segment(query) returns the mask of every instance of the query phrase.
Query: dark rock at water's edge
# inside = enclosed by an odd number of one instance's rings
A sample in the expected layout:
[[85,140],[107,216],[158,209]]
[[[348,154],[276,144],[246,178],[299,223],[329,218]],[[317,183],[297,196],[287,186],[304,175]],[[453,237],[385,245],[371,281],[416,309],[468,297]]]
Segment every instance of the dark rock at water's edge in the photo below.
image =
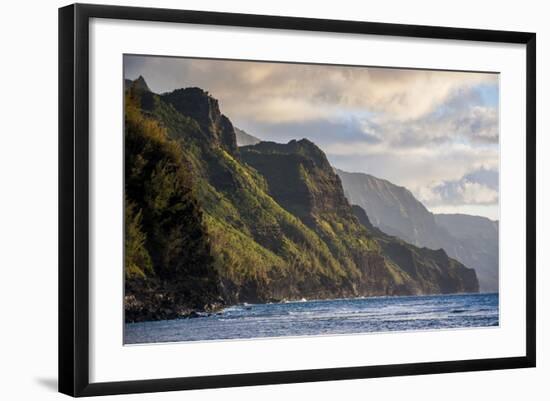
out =
[[139,279],[126,279],[125,288],[126,288],[124,300],[125,320],[128,323],[134,322],[204,317],[222,310],[226,306],[222,298],[203,305],[197,300],[193,302],[191,300],[183,298],[177,291],[177,287],[171,287],[154,279],[143,280]]

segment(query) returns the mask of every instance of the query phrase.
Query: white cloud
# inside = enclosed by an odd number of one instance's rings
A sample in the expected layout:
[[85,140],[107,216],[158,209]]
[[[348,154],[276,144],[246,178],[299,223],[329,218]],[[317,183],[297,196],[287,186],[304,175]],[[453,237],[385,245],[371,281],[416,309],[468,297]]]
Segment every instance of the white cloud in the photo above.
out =
[[[401,121],[419,118],[433,111],[439,104],[447,99],[458,89],[470,88],[481,83],[496,84],[498,77],[494,74],[417,70],[403,70],[379,68],[350,67],[314,65],[169,58],[129,56],[125,61],[125,75],[131,78],[140,74],[144,76],[152,89],[161,92],[187,86],[201,86],[218,98],[231,118],[245,118],[272,121],[276,119],[288,121],[290,116],[305,120],[333,113],[338,114],[343,109],[365,108]],[[319,108],[319,114],[312,113],[313,108]]]
[[499,200],[498,188],[494,188],[482,183],[472,181],[465,177],[456,181],[447,181],[434,185],[423,187],[418,193],[419,199],[424,203],[429,206],[456,205],[497,205]]
[[498,202],[498,192],[482,184],[469,182],[465,182],[461,188],[460,194],[462,195],[462,199],[464,204],[492,204]]

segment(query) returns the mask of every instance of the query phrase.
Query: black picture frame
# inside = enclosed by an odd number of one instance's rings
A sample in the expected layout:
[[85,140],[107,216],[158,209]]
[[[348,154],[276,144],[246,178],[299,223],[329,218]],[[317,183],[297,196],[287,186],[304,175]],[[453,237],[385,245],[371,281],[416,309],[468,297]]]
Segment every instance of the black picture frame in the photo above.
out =
[[[534,367],[536,363],[536,251],[535,149],[536,143],[536,33],[393,24],[244,14],[96,5],[74,4],[59,9],[59,341],[59,391],[72,396],[84,396],[244,386],[426,374]],[[150,21],[211,25],[393,36],[524,44],[526,48],[526,148],[527,152],[526,235],[526,355],[518,357],[339,368],[158,379],[115,382],[90,383],[89,378],[89,183],[88,100],[89,23],[91,18]]]

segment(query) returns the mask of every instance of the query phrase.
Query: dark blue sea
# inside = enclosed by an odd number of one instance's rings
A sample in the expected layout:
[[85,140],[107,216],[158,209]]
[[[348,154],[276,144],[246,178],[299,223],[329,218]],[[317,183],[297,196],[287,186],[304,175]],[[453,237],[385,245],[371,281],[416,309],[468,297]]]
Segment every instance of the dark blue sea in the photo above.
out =
[[271,304],[244,304],[230,307],[216,314],[197,318],[135,323],[125,324],[124,344],[215,340],[294,336],[328,335],[379,332],[448,329],[499,326],[499,294],[461,294],[450,295],[391,297],[380,297],[345,299],[303,301]]

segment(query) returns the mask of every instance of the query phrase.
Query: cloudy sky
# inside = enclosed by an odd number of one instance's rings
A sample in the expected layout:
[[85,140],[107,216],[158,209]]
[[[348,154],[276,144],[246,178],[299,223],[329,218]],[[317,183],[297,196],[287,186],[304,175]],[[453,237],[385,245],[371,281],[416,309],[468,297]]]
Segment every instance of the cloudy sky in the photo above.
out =
[[492,219],[498,219],[499,114],[498,110],[499,86],[497,74],[295,64],[133,56],[125,56],[125,78],[134,79],[142,74],[152,91],[161,93],[184,87],[195,86],[203,88],[220,101],[220,108],[236,126],[261,139],[282,142],[307,137],[323,149],[334,166],[350,172],[365,172],[406,187],[433,212],[455,212],[487,216]]

